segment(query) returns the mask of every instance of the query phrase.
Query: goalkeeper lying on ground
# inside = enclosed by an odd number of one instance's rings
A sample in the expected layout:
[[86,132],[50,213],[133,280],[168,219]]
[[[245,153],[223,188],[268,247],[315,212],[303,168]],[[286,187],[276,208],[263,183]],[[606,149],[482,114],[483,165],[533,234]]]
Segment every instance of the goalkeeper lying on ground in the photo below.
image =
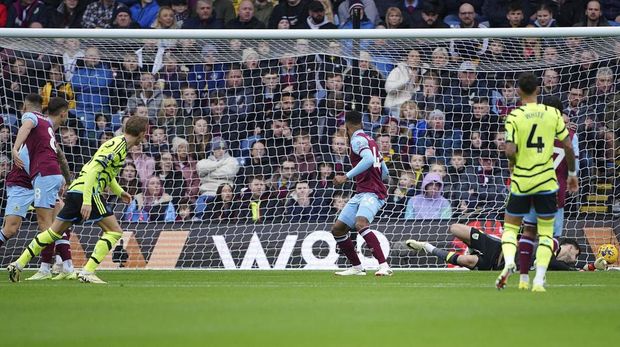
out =
[[[470,254],[459,255],[454,252],[438,248],[427,242],[421,242],[411,239],[406,241],[406,245],[411,249],[417,251],[423,250],[427,253],[431,254],[451,264],[465,267],[474,270],[478,270],[485,271],[502,269],[504,265],[502,256],[501,239],[487,234],[475,228],[462,224],[454,224],[450,226],[450,232],[459,239],[468,245]],[[554,238],[554,253],[550,262],[549,267],[549,271],[558,271],[581,270],[575,267],[577,259],[581,252],[580,246],[574,239],[564,238],[559,244]],[[584,270],[605,269],[606,265],[602,258],[597,260],[594,264],[589,264],[584,267]]]

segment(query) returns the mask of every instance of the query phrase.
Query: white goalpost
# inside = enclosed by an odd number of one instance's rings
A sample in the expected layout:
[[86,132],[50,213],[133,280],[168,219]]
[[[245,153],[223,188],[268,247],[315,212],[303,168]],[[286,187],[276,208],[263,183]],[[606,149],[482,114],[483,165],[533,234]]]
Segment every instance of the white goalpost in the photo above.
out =
[[[392,268],[446,268],[446,264],[432,256],[409,252],[403,241],[411,238],[432,242],[440,247],[466,252],[466,246],[448,233],[450,223],[468,224],[496,236],[500,235],[509,182],[503,123],[508,112],[521,105],[515,90],[519,73],[531,71],[540,77],[541,102],[562,109],[578,147],[580,191],[565,198],[562,236],[577,239],[583,250],[579,263],[592,262],[599,244],[617,243],[620,236],[618,167],[620,162],[620,27],[580,28],[339,30],[198,30],[0,29],[0,113],[3,120],[0,131],[0,179],[4,180],[11,165],[11,149],[20,121],[21,102],[28,93],[42,94],[45,106],[51,97],[64,97],[70,102],[70,119],[57,135],[75,175],[104,141],[116,135],[127,117],[136,113],[150,117],[149,137],[142,147],[131,150],[118,181],[135,199],[129,206],[109,197],[108,202],[125,230],[121,241],[100,268],[303,269],[332,269],[346,264],[329,230],[341,209],[354,192],[352,184],[334,187],[332,177],[351,168],[343,122],[346,110],[362,111],[365,131],[376,139],[390,171],[388,200],[372,223]],[[88,223],[74,228],[71,239],[74,262],[79,268],[98,240],[98,228]],[[0,265],[4,266],[16,258],[37,231],[35,216],[28,216],[17,236],[0,249]],[[360,236],[355,244],[368,268],[377,265]],[[426,193],[424,184],[438,177],[442,182],[441,194]],[[6,201],[4,182],[0,204],[4,216]],[[557,150],[556,162],[560,162],[564,153]]]

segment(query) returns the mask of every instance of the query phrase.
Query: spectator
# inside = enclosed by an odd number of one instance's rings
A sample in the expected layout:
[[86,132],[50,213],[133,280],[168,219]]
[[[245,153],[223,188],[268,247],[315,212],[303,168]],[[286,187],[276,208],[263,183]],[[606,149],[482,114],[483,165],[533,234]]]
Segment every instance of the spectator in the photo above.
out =
[[177,99],[180,97],[180,93],[181,87],[187,83],[189,68],[183,64],[179,63],[177,58],[172,55],[165,55],[163,58],[163,65],[156,75],[156,79],[158,83],[158,88],[163,94],[171,96]]
[[189,135],[188,140],[190,148],[190,153],[199,161],[206,158],[209,151],[209,142],[211,141],[211,137],[207,120],[203,118],[194,118],[193,123],[188,130]]
[[211,143],[212,154],[208,158],[198,161],[196,168],[201,181],[200,190],[201,195],[210,197],[214,197],[218,186],[223,183],[233,184],[235,176],[239,170],[239,164],[236,158],[232,157],[228,152],[228,146],[225,140],[218,138],[214,138]]
[[433,50],[431,55],[430,70],[432,74],[436,75],[439,79],[439,85],[442,89],[446,88],[450,86],[450,82],[453,78],[452,71],[455,69],[451,66],[449,52],[445,47],[438,47]]
[[187,0],[170,0],[171,7],[174,12],[174,16],[178,27],[182,28],[185,21],[189,19],[191,14],[188,7]]
[[161,153],[168,152],[169,150],[169,145],[168,136],[166,132],[166,128],[160,126],[152,128],[151,133],[149,137],[150,146],[148,152],[153,158],[159,157]]
[[286,18],[282,18],[277,24],[277,29],[282,30],[287,30],[291,28],[291,26],[290,21]]
[[172,197],[172,201],[174,205],[178,205],[179,200],[183,197],[185,189],[184,179],[182,173],[175,168],[173,155],[167,151],[162,151],[159,155],[159,159],[157,163],[155,174],[161,181],[165,192]]
[[263,140],[253,142],[250,152],[250,156],[246,161],[245,165],[240,168],[235,183],[236,187],[243,187],[248,183],[247,179],[254,176],[261,176],[267,178],[271,176],[272,170],[271,160],[267,155],[266,147]]
[[186,188],[184,196],[194,201],[198,194],[200,183],[200,179],[198,176],[196,168],[196,160],[189,152],[189,143],[184,139],[180,137],[175,137],[172,141],[172,152],[174,157],[176,169],[182,173]]
[[467,173],[468,187],[472,194],[471,201],[476,212],[481,213],[489,218],[495,218],[502,210],[508,191],[505,182],[508,177],[503,176],[502,169],[497,166],[497,155],[495,151],[483,150],[478,158],[478,165],[467,169]]
[[469,191],[468,179],[466,169],[466,160],[462,150],[454,150],[450,159],[449,166],[447,169],[447,180],[445,186],[445,190],[448,195],[448,199],[452,202],[452,206],[457,207],[460,211],[464,210],[460,206],[463,201],[466,204],[464,208],[466,210],[470,198],[469,195],[474,190]]
[[352,168],[348,151],[347,136],[340,132],[336,132],[331,139],[331,146],[329,151],[323,154],[320,161],[332,164],[335,172],[338,174],[343,174],[347,172]]
[[146,106],[148,109],[148,117],[152,122],[156,120],[158,112],[161,108],[163,97],[162,91],[155,87],[155,78],[150,72],[143,72],[140,77],[140,89],[136,89],[135,93],[128,99],[127,106],[127,112],[134,112],[137,106]]
[[13,141],[11,131],[11,127],[7,125],[0,125],[0,155],[6,155],[10,159],[12,159],[12,143]]
[[305,19],[308,13],[308,2],[305,0],[287,0],[281,2],[274,7],[268,25],[269,28],[273,29],[278,28],[278,24],[282,19],[286,19],[289,23],[291,29],[300,29],[304,28]]
[[331,206],[329,214],[329,216],[338,216],[344,208],[351,196],[344,192],[340,191],[337,191],[332,198]]
[[297,168],[297,172],[307,177],[307,176],[316,172],[317,166],[315,156],[312,151],[312,147],[311,138],[308,133],[303,132],[294,137],[294,141],[292,159],[296,164]]
[[[450,54],[455,60],[460,61],[475,60],[484,54],[488,46],[488,39],[471,39],[467,40],[450,40]],[[475,19],[476,13],[474,8],[469,2],[465,2],[460,5],[458,15],[460,20],[460,24],[451,25],[452,28],[486,28],[487,26],[479,22]]]
[[47,108],[50,98],[55,97],[61,97],[67,100],[69,110],[74,110],[76,107],[75,96],[71,84],[64,82],[62,69],[60,65],[52,64],[48,71],[48,79],[44,86],[41,89],[40,94],[43,100],[42,105],[43,110]]
[[589,27],[610,26],[607,20],[602,14],[601,8],[601,4],[598,0],[587,1],[585,12],[585,18],[581,21],[573,25],[576,27]]
[[13,2],[12,6],[14,10],[14,14],[13,23],[9,26],[20,28],[29,28],[32,23],[42,23],[46,19],[47,13],[45,6],[45,3],[39,0],[17,0]]
[[69,168],[71,172],[80,172],[87,158],[90,158],[90,154],[88,150],[88,144],[77,136],[76,130],[72,127],[62,127],[61,132],[62,150],[67,160]]
[[159,176],[152,176],[147,179],[147,185],[144,193],[138,193],[132,202],[127,208],[125,220],[134,222],[159,221],[171,222],[176,220],[175,208],[170,195],[166,193]]
[[157,15],[155,19],[149,26],[156,29],[180,29],[181,27],[176,19],[174,10],[170,7],[166,6],[163,6],[158,9]]
[[542,85],[540,89],[539,99],[539,103],[542,103],[542,100],[549,97],[554,97],[561,98],[563,92],[561,89],[560,80],[558,71],[551,69],[546,69],[543,74],[542,81]]
[[359,4],[363,6],[365,15],[373,25],[373,27],[380,22],[381,16],[377,9],[377,7],[374,0],[344,0],[338,7],[338,16],[340,23],[345,23],[351,19],[351,8]]
[[407,129],[408,136],[410,141],[415,142],[418,138],[423,137],[427,127],[427,123],[424,117],[423,112],[420,111],[416,102],[410,100],[405,102],[401,105],[401,109],[399,117],[401,124],[401,126]]
[[233,64],[225,74],[225,93],[227,101],[227,106],[229,114],[239,117],[239,119],[243,121],[248,113],[253,112],[253,98],[251,90],[245,88],[243,84],[244,80],[241,68],[238,64]]
[[401,62],[391,71],[386,80],[385,87],[387,94],[385,101],[385,107],[389,109],[391,115],[397,115],[401,104],[407,100],[410,100],[419,87],[420,73],[419,69],[421,64],[419,51],[411,50],[408,54],[405,62]]
[[176,136],[184,136],[191,123],[192,119],[190,118],[183,118],[179,113],[176,100],[172,98],[165,97],[162,101],[161,109],[158,112],[157,125],[165,129],[166,129],[167,134],[170,138],[174,138]]
[[126,163],[121,171],[121,174],[119,180],[119,185],[128,193],[133,197],[139,193],[139,189],[140,183],[137,177],[137,171],[135,165],[132,163]]
[[282,118],[274,118],[271,124],[271,129],[266,132],[265,139],[270,158],[281,158],[286,157],[291,154],[292,150],[293,140],[292,132],[289,126],[289,120]]
[[[406,28],[410,27],[411,23],[410,21],[405,22],[403,14],[399,8],[395,7],[389,7],[385,15],[385,23],[387,29],[393,29]],[[408,19],[410,19],[408,15]]]
[[112,23],[115,17],[115,12],[125,5],[115,0],[99,0],[89,4],[85,10],[82,19],[82,28],[112,28]]
[[281,163],[278,172],[274,174],[271,178],[269,183],[270,189],[273,193],[273,197],[277,199],[285,199],[288,195],[290,191],[294,187],[296,183],[299,179],[299,174],[297,171],[296,165],[294,161],[288,159],[284,159]]
[[413,186],[415,187],[416,191],[420,191],[423,178],[427,171],[426,162],[424,155],[420,154],[411,154],[409,157],[410,162],[409,163],[411,171],[413,175]]
[[227,183],[222,183],[217,188],[215,198],[212,202],[208,204],[203,219],[218,224],[229,223],[236,220],[238,217],[238,211],[235,205],[234,198],[234,190],[232,185]]
[[263,223],[270,222],[274,216],[280,216],[277,199],[269,199],[269,195],[266,191],[266,187],[264,179],[259,176],[250,177],[248,188],[243,192],[239,201],[235,209],[238,211],[240,220],[247,223]]
[[109,66],[101,61],[99,49],[93,46],[88,48],[85,53],[84,62],[84,66],[77,69],[71,80],[72,85],[76,94],[76,109],[78,118],[85,120],[87,130],[94,130],[94,115],[97,113],[108,113],[111,111],[109,105],[110,101],[109,94],[109,88],[112,83],[112,72]]
[[[7,26],[7,24],[10,24],[8,17],[9,14],[6,12],[9,12],[7,4],[1,3],[0,4],[0,28],[8,27]],[[2,209],[4,209],[5,205],[5,200],[7,199],[4,199],[1,205]],[[1,192],[4,194],[4,187],[3,187]],[[4,198],[0,198],[1,199],[2,199]]]
[[9,60],[10,67],[8,77],[3,79],[4,88],[0,88],[0,95],[8,103],[7,108],[11,114],[16,115],[21,110],[23,101],[26,95],[38,92],[37,87],[37,81],[32,76],[26,65],[26,61],[22,58],[12,57]]
[[273,2],[269,0],[255,0],[254,7],[255,5],[255,17],[261,22],[265,24],[269,23],[270,18],[274,8]]
[[209,105],[207,122],[210,126],[210,132],[212,137],[221,137],[228,141],[232,141],[234,146],[238,142],[237,138],[241,136],[239,133],[239,126],[234,118],[229,115],[226,103],[226,98],[222,91],[212,95],[209,99]]
[[223,29],[223,23],[222,19],[213,16],[213,2],[210,0],[197,0],[195,8],[196,17],[188,18],[183,24],[182,29]]
[[181,86],[181,102],[179,106],[179,116],[187,121],[191,122],[195,118],[203,117],[206,113],[200,105],[200,100],[199,100],[197,91],[193,88],[187,85]]
[[540,28],[555,27],[557,26],[556,21],[553,17],[553,12],[549,5],[545,4],[538,5],[536,12],[536,19],[533,23],[534,26]]
[[95,138],[100,140],[100,142],[102,137],[108,137],[106,136],[102,136],[106,133],[112,133],[111,137],[115,137],[112,131],[112,127],[110,123],[110,117],[105,114],[101,113],[95,115],[95,128],[94,130],[95,134]]
[[336,29],[338,28],[333,21],[326,17],[326,11],[325,7],[321,1],[315,0],[311,1],[308,7],[309,14],[306,20],[304,28],[309,29]]
[[140,0],[130,8],[131,15],[133,20],[139,24],[141,28],[151,28],[153,24],[158,18],[159,6],[157,2],[152,0]]
[[82,28],[82,19],[85,8],[79,4],[79,0],[64,0],[55,8],[51,8],[46,23],[47,23],[46,27],[55,28]]
[[421,84],[421,90],[417,91],[414,97],[415,102],[417,106],[426,111],[429,112],[435,109],[441,109],[444,107],[443,102],[443,98],[441,94],[440,78],[432,73],[427,73],[424,77]]
[[378,96],[371,96],[368,103],[366,113],[363,114],[363,128],[366,134],[370,136],[375,137],[380,131],[383,125],[388,121],[388,116],[384,114],[381,98]]
[[179,222],[188,222],[194,220],[193,207],[190,199],[186,198],[182,198],[179,202],[177,206],[177,213],[176,211],[177,216],[176,221]]
[[414,182],[415,184],[415,179],[413,173],[406,171],[401,171],[399,175],[398,182],[394,187],[389,190],[388,198],[384,209],[383,216],[389,218],[402,218],[404,217],[403,213],[407,205],[408,199],[414,196],[416,192]]
[[405,212],[405,219],[413,219],[417,220],[432,219],[450,219],[452,215],[452,211],[450,203],[446,198],[442,196],[443,184],[441,177],[436,173],[428,173],[424,178],[422,185],[422,190],[423,192],[409,199]]
[[310,222],[315,221],[324,214],[323,200],[319,198],[316,198],[312,195],[313,191],[310,187],[309,182],[305,180],[300,180],[295,185],[294,190],[289,195],[285,213],[286,219],[289,223],[293,223]]
[[299,133],[303,132],[311,135],[311,141],[315,146],[315,148],[320,144],[319,131],[318,125],[325,122],[325,113],[317,108],[316,101],[312,95],[306,95],[301,101],[301,109],[293,114],[291,122],[293,133]]
[[432,158],[443,163],[447,162],[451,156],[452,150],[461,148],[462,138],[463,136],[461,130],[457,128],[446,128],[445,114],[439,110],[434,110],[428,114],[428,127],[423,137],[420,137],[416,143],[418,153],[425,153],[427,160]]
[[259,54],[252,48],[245,48],[242,53],[242,72],[244,80],[243,85],[253,88],[258,87],[261,83],[261,70],[259,67]]
[[530,60],[534,62],[540,61],[542,57],[542,44],[540,38],[522,38],[522,46],[521,57],[526,60]]
[[[375,29],[375,22],[370,19],[367,15],[366,17],[364,3],[360,0],[347,0],[350,4],[349,10],[350,16],[340,24],[339,29],[354,29],[353,24],[353,18],[359,15],[360,21],[360,29]],[[357,12],[357,15],[353,14]]]
[[452,117],[446,120],[456,127],[460,127],[464,116],[471,114],[471,107],[474,98],[482,96],[487,96],[488,92],[486,86],[479,80],[476,65],[470,61],[466,61],[460,64],[457,75],[458,79],[450,87],[444,98],[445,109],[443,111],[448,115]]
[[235,18],[235,8],[233,4],[232,0],[213,0],[213,10],[215,13],[215,17],[219,19],[224,23],[227,23]]
[[190,86],[201,93],[201,94],[221,90],[224,88],[225,73],[223,64],[215,64],[215,56],[217,52],[214,46],[206,45],[203,54],[203,62],[192,66],[188,75],[188,82]]
[[397,176],[397,171],[402,169],[400,157],[399,153],[397,149],[397,144],[392,141],[392,137],[387,133],[382,133],[376,137],[376,141],[383,159],[383,161],[386,165],[389,171],[390,178],[393,178]]
[[499,91],[493,92],[492,100],[492,112],[502,117],[506,116],[516,108],[521,105],[517,92],[514,81],[506,81],[500,82],[500,86]]
[[120,7],[114,11],[113,16],[112,25],[111,27],[115,29],[139,29],[140,25],[131,17],[131,12],[128,8],[124,7]]
[[228,29],[265,29],[265,24],[255,17],[254,12],[254,3],[250,0],[244,0],[239,3],[238,12],[238,16],[234,19],[227,21],[225,27]]
[[84,57],[84,52],[81,48],[81,42],[77,39],[65,39],[63,46],[64,51],[62,57],[64,73],[64,77],[66,81],[71,81],[73,74],[77,68],[77,62]]
[[408,152],[409,140],[410,142],[409,132],[407,128],[401,126],[401,123],[398,118],[394,117],[390,117],[385,125],[382,127],[381,134],[389,135],[391,147],[397,156],[401,154],[407,154]]
[[616,23],[620,23],[620,4],[617,2],[613,0],[599,0],[603,13],[604,17],[610,21],[615,21]]
[[[491,27],[500,27],[498,26],[513,28],[525,27],[526,25],[524,10],[522,6],[519,2],[512,2],[508,4],[506,12],[506,17],[507,21],[501,25],[495,25],[500,23],[495,23],[491,22]],[[490,5],[493,3],[491,2],[484,3]]]
[[132,52],[123,54],[123,60],[113,75],[112,87],[111,91],[112,97],[112,110],[114,114],[120,110],[126,110],[128,99],[134,92],[138,83],[141,78],[141,72],[138,63],[136,54]]
[[579,125],[584,124],[588,113],[588,108],[586,104],[587,99],[586,97],[587,91],[585,88],[581,88],[579,84],[572,84],[569,88],[568,94],[565,98],[561,98],[566,100],[565,105],[563,112],[568,115],[572,123]]
[[437,1],[438,2],[432,1],[431,2],[423,1],[418,16],[414,11],[414,16],[410,17],[411,19],[409,26],[412,28],[448,28],[449,26],[440,18],[440,14],[442,11],[442,6],[441,2]]
[[327,162],[323,162],[318,165],[318,171],[315,179],[312,185],[314,192],[314,197],[322,200],[324,206],[329,204],[334,193],[335,189],[333,183],[333,179],[335,176],[334,168],[332,164]]
[[155,160],[143,151],[142,145],[137,145],[128,149],[126,161],[134,164],[137,170],[138,176],[142,187],[146,187],[146,182],[149,177],[153,176],[155,169]]
[[373,95],[385,98],[386,94],[385,87],[385,80],[379,71],[375,68],[371,62],[372,58],[369,53],[361,50],[357,68],[349,67],[344,71],[345,81],[345,85],[351,86],[351,91],[354,99],[357,103],[364,104],[368,104],[369,100]]

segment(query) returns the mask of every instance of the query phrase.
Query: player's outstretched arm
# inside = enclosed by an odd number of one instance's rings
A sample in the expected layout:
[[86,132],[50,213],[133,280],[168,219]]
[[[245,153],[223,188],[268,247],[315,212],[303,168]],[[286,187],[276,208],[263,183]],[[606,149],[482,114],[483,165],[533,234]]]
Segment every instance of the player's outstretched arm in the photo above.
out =
[[31,131],[36,125],[35,120],[32,120],[30,117],[26,118],[26,116],[22,118],[22,124],[18,131],[18,133],[12,150],[12,154],[14,161],[15,165],[20,168],[24,168],[24,163],[19,156],[19,150],[22,146],[26,140]]
[[576,167],[575,153],[573,149],[573,145],[572,141],[568,135],[562,140],[562,144],[565,152],[565,158],[568,168],[569,172],[567,182],[567,187],[568,191],[574,193],[578,191],[579,185],[577,176]]

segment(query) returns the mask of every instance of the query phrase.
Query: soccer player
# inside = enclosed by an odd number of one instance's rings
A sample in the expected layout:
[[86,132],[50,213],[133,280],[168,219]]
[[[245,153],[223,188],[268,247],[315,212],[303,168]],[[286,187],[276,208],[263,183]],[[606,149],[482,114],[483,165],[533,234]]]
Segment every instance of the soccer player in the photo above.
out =
[[347,203],[332,228],[332,233],[338,245],[351,263],[352,267],[343,271],[336,272],[336,275],[344,276],[357,275],[366,275],[352,240],[349,234],[349,230],[356,230],[364,239],[379,263],[379,269],[375,272],[375,276],[391,276],[393,272],[387,263],[376,235],[368,228],[379,210],[385,203],[387,195],[387,189],[382,180],[388,179],[388,169],[375,141],[362,130],[362,114],[356,111],[350,111],[345,114],[345,125],[350,141],[352,169],[344,175],[338,175],[333,178],[334,185],[342,185],[350,179],[355,179],[356,187],[356,193]]
[[[459,223],[451,225],[449,229],[451,233],[468,246],[468,254],[460,255],[454,252],[438,248],[427,242],[422,242],[411,239],[406,241],[406,245],[411,249],[415,251],[420,251],[422,250],[439,258],[450,264],[462,266],[472,270],[478,270],[482,271],[497,270],[503,268],[502,245],[501,240],[495,236],[489,235],[473,227]],[[554,246],[554,251],[548,267],[549,270],[560,271],[579,270],[574,266],[582,250],[575,239],[566,238],[559,242],[553,238]],[[529,270],[530,262],[524,265]]]
[[124,133],[105,142],[86,165],[82,169],[78,177],[69,187],[65,199],[65,204],[53,223],[51,227],[36,236],[17,260],[8,266],[9,278],[13,283],[19,281],[21,271],[32,258],[40,254],[43,248],[61,238],[62,233],[71,226],[86,220],[96,221],[103,233],[83,269],[77,276],[80,281],[86,283],[106,283],[93,274],[97,267],[122,236],[122,231],[116,218],[102,199],[101,194],[109,187],[112,193],[120,197],[123,202],[130,203],[132,198],[116,181],[116,177],[123,166],[129,148],[142,142],[148,127],[148,118],[140,116],[131,116],[125,124]]
[[506,145],[505,150],[512,173],[511,177],[510,194],[505,211],[504,232],[502,236],[502,249],[505,266],[496,281],[496,288],[501,289],[505,288],[507,280],[516,269],[515,256],[517,249],[517,238],[523,218],[533,206],[537,216],[538,240],[536,274],[533,281],[532,292],[545,292],[544,280],[547,267],[553,253],[553,233],[554,217],[557,211],[557,198],[558,182],[553,166],[553,144],[555,139],[561,140],[565,153],[569,172],[567,180],[567,189],[575,193],[578,189],[578,181],[576,176],[575,157],[568,131],[559,110],[537,103],[538,88],[539,82],[533,73],[523,73],[518,80],[519,88],[518,92],[524,105],[510,112],[506,120]]
[[[529,290],[529,266],[534,248],[536,233],[537,233],[536,226],[537,223],[535,211],[532,207],[529,213],[523,218],[523,231],[518,244],[518,253],[520,278],[519,283],[519,289],[525,290]],[[567,191],[568,168],[562,143],[556,139],[554,143],[553,163],[558,180],[559,188],[557,196],[557,203],[558,209],[554,217],[553,233],[554,237],[560,237],[563,231],[564,213],[564,209]],[[574,131],[568,127],[569,136],[575,155],[575,173],[579,172],[578,157],[579,149],[577,136]],[[549,97],[542,100],[545,105],[561,110],[563,105],[558,97]],[[564,121],[568,126],[569,120],[567,115],[562,113]]]
[[37,94],[29,94],[25,99],[23,106],[22,124],[18,132],[16,140],[12,149],[14,161],[14,165],[6,180],[7,192],[8,199],[3,228],[0,234],[0,246],[16,234],[30,206],[34,203],[39,229],[46,230],[51,225],[58,194],[65,182],[70,179],[70,175],[67,163],[60,146],[56,143],[54,133],[66,120],[68,116],[68,104],[65,99],[56,97],[51,99],[48,104],[48,117],[41,113],[42,98]]

